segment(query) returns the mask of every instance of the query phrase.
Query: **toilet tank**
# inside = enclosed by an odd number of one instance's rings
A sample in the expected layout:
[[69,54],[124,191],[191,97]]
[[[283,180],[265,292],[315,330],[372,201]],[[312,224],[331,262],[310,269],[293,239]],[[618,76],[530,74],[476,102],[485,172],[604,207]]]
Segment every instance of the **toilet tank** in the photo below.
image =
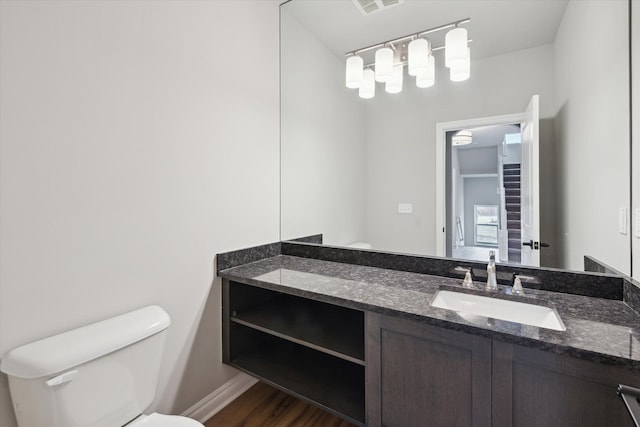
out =
[[0,364],[0,370],[8,375],[11,395],[19,427],[109,427],[122,426],[142,413],[151,403],[155,397],[164,343],[164,332],[170,324],[170,316],[160,306],[150,306],[43,339],[14,349],[5,355]]

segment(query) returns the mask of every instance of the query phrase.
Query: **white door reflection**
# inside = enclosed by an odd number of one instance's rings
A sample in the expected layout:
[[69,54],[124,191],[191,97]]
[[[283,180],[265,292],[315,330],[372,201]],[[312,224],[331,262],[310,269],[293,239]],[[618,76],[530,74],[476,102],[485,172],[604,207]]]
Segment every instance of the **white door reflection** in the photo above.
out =
[[[497,261],[517,264],[521,263],[521,190],[520,186],[521,142],[520,123],[513,122],[501,124],[448,131],[446,139],[449,143],[446,156],[446,174],[448,179],[447,210],[446,215],[450,231],[447,235],[447,255],[456,258],[483,261],[489,260],[489,251],[495,251]],[[456,137],[460,132],[470,136],[471,143],[459,144]]]

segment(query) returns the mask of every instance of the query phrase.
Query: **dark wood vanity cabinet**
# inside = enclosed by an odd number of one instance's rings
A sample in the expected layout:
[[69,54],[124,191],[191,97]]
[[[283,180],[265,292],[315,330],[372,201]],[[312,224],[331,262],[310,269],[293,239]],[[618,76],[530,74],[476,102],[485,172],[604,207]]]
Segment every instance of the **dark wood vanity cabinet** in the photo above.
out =
[[478,426],[491,426],[491,341],[485,338],[390,317],[367,313],[367,425],[371,427]]
[[223,284],[223,361],[266,382],[313,403],[358,425],[373,427],[478,426],[509,427],[618,427],[633,426],[633,422],[616,390],[618,383],[640,388],[640,373],[499,341],[494,339],[433,326],[424,323],[338,306],[224,279]]
[[621,398],[616,394],[618,383],[640,388],[640,373],[539,350],[387,316],[367,314],[367,419],[369,427],[470,426],[516,427],[630,427],[634,426]]
[[622,400],[617,394],[617,384],[624,384],[636,387],[640,387],[640,373],[577,359],[565,355],[561,355],[493,340],[493,373],[492,377],[493,427],[545,427],[549,426],[584,427],[631,427],[635,426]]

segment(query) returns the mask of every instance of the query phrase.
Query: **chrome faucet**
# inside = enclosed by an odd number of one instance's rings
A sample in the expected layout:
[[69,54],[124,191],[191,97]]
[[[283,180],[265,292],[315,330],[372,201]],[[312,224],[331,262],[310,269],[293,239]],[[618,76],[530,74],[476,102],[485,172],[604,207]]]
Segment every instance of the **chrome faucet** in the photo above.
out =
[[497,291],[498,289],[496,272],[495,257],[495,251],[492,250],[489,252],[490,258],[489,262],[487,266],[487,280],[485,288],[488,291]]

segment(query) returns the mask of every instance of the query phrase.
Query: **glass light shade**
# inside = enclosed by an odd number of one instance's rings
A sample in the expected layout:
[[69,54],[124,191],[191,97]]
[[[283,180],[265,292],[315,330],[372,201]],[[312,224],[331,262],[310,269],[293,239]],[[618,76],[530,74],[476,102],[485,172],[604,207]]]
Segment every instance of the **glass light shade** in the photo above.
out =
[[363,77],[363,59],[358,56],[351,56],[346,59],[346,78],[345,83],[347,88],[355,89],[360,87],[362,83]]
[[361,85],[359,89],[359,95],[361,98],[368,99],[375,97],[375,83],[374,71],[370,69],[365,69],[363,72],[363,80]]
[[455,146],[467,145],[472,143],[472,131],[462,130],[458,132],[452,137],[452,145]]
[[377,50],[375,54],[375,80],[379,82],[385,82],[392,77],[393,71],[393,58],[394,54],[392,49],[387,47],[382,48]]
[[463,28],[454,28],[447,33],[445,37],[445,65],[450,68],[455,67],[459,67],[461,63],[465,61],[467,56],[467,30]]
[[429,55],[427,69],[421,73],[416,76],[416,86],[420,88],[425,88],[433,86],[435,83],[435,59],[433,55]]
[[391,79],[387,80],[385,84],[385,91],[393,94],[402,92],[403,79],[404,71],[404,67],[403,63],[398,65],[394,66],[392,75]]
[[467,54],[466,61],[462,62],[456,62],[455,66],[450,68],[450,77],[451,81],[458,82],[466,80],[470,77],[470,51],[467,47]]
[[431,52],[430,44],[428,40],[421,38],[417,38],[409,43],[408,48],[408,74],[412,76],[416,76],[426,71],[428,64],[428,58]]

